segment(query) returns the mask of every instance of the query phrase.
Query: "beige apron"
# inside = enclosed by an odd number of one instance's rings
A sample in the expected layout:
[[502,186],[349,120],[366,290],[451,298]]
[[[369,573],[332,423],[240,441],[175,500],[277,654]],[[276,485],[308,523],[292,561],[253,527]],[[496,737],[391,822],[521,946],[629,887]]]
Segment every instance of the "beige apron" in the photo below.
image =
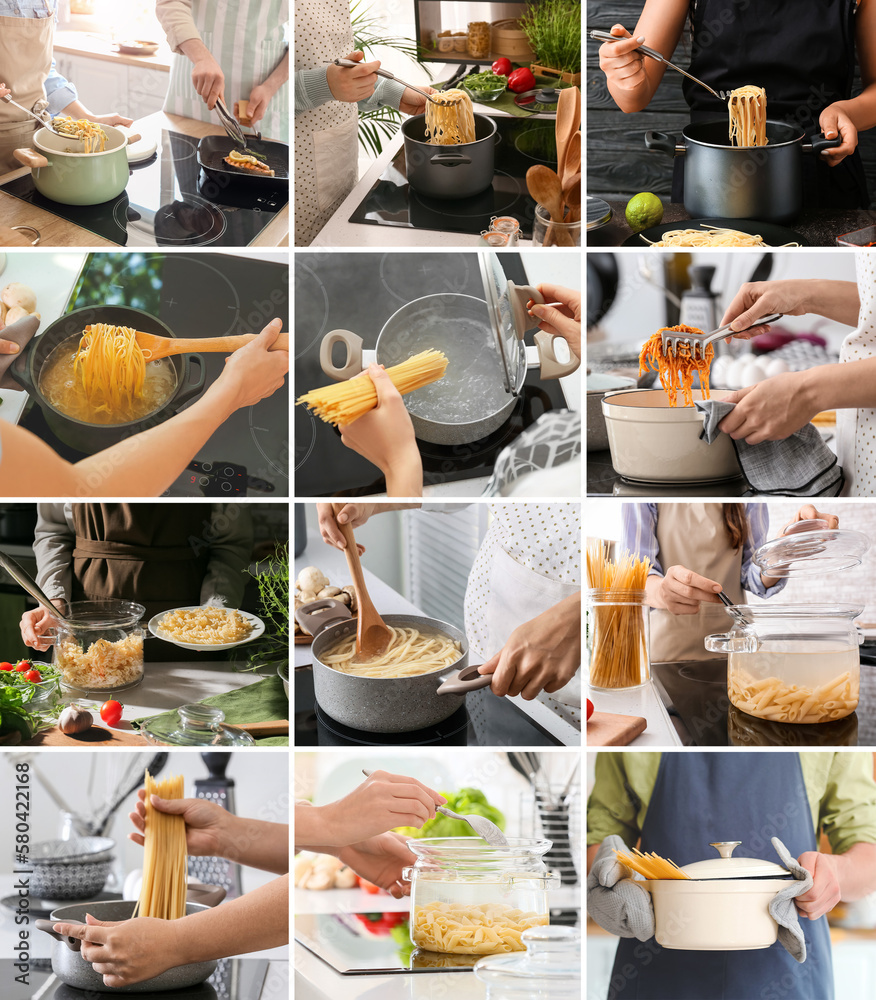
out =
[[[728,597],[736,604],[746,603],[741,582],[742,564],[742,548],[735,550],[731,547],[723,520],[722,503],[669,503],[657,505],[657,527],[658,557],[664,572],[674,565],[680,565],[721,584]],[[722,604],[703,603],[696,615],[674,615],[663,609],[652,609],[650,616],[651,658],[654,662],[709,659],[718,656],[705,650],[704,640],[709,634],[726,632],[732,623]]]
[[[12,16],[0,16],[0,76],[12,91],[11,96],[16,103],[39,114],[47,108],[44,84],[51,66],[54,18],[50,16],[35,19]],[[17,107],[0,100],[0,174],[16,169],[21,166],[12,156],[14,149],[30,146],[33,134],[40,126],[32,119],[23,120],[23,114]]]
[[[312,242],[356,184],[358,173],[358,111],[356,105],[348,102],[333,101],[295,115],[295,246],[306,246]],[[295,7],[295,71],[318,68],[331,60],[348,54],[354,50],[349,0],[297,0]]]

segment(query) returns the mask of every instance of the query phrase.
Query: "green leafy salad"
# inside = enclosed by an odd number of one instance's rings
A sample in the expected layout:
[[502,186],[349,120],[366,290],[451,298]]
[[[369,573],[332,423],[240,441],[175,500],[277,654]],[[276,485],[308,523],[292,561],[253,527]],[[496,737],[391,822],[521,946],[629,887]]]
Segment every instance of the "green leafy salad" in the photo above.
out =
[[[474,788],[463,788],[456,792],[441,791],[447,800],[446,805],[450,810],[461,815],[481,815],[492,821],[504,831],[505,825],[505,818],[502,812],[489,804],[483,792]],[[405,827],[397,828],[396,832],[412,838],[437,838],[471,836],[477,836],[468,823],[438,813],[433,819],[428,820],[421,828]]]

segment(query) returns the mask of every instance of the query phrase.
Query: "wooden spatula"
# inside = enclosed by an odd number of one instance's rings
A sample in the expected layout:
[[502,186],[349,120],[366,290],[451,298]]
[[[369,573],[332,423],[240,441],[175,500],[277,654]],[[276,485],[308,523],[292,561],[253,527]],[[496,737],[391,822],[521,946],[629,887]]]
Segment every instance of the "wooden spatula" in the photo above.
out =
[[579,132],[581,125],[581,99],[580,90],[576,87],[561,89],[558,99],[555,123],[555,130],[557,150],[558,174],[562,179],[567,170],[566,163],[569,142],[574,134]]
[[[197,352],[212,352],[231,353],[244,346],[255,338],[256,334],[209,338],[167,338],[135,330],[136,342],[142,350],[151,352],[150,360],[157,360],[169,356]],[[289,350],[289,333],[281,332],[269,350]]]
[[[337,524],[346,541],[345,554],[357,595],[358,603],[357,638],[356,647],[358,656],[368,658],[378,657],[386,651],[394,634],[376,611],[367,590],[357,547],[352,528],[349,524],[339,524]],[[332,507],[336,518],[345,505],[333,502]]]

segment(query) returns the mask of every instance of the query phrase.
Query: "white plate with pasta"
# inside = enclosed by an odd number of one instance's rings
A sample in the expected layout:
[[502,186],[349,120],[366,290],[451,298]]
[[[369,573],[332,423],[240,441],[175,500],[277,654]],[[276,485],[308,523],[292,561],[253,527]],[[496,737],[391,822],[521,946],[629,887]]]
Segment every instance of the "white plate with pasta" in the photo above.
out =
[[239,609],[186,606],[159,613],[151,618],[148,624],[149,632],[156,637],[186,649],[208,652],[230,649],[259,638],[265,632],[265,623],[255,615]]

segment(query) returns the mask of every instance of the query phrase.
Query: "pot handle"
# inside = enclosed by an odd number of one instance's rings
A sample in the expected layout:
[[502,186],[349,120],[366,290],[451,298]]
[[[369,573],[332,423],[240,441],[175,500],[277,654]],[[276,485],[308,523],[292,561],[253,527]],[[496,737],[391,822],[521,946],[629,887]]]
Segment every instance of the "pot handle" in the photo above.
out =
[[[363,371],[363,339],[350,331],[338,329],[330,332],[324,336],[320,346],[320,366],[325,374],[336,381],[343,381],[354,377]],[[346,348],[346,359],[343,366],[335,366],[332,360],[332,349],[336,343],[343,343]]]
[[204,361],[203,357],[198,354],[190,354],[188,357],[191,363],[197,366],[197,372],[194,381],[188,380],[174,401],[176,407],[180,407],[200,393],[204,386],[206,373]]
[[574,373],[580,366],[580,359],[569,346],[570,358],[566,361],[561,361],[556,357],[555,348],[555,337],[543,331],[539,331],[534,337],[540,364],[540,378],[547,380],[556,379]]
[[187,902],[198,903],[212,908],[223,902],[227,894],[227,890],[224,887],[213,884],[187,884]]
[[354,618],[345,603],[329,598],[311,602],[302,606],[295,610],[294,615],[299,625],[314,638],[331,625]]
[[437,695],[458,695],[485,688],[491,685],[492,679],[492,674],[479,675],[478,670],[480,664],[473,664],[465,667],[454,676],[449,677],[443,681],[437,690]]
[[24,165],[33,169],[37,169],[51,166],[50,161],[44,156],[29,148],[18,148],[13,151],[14,158]]
[[127,136],[127,145],[130,145],[141,140],[142,139],[142,135],[138,133],[133,133]]
[[67,945],[70,950],[75,952],[79,952],[81,948],[81,943],[79,939],[58,933],[53,929],[55,924],[61,922],[69,924],[82,924],[82,921],[68,920],[51,920],[40,918],[35,921],[36,928],[48,934],[57,940]]
[[756,637],[752,635],[736,635],[730,633],[716,634],[707,636],[704,641],[705,647],[708,651],[724,653],[737,652],[753,653],[758,651],[760,644]]
[[822,132],[811,137],[810,141],[802,143],[802,149],[804,153],[812,153],[816,154],[827,149],[835,148],[842,144],[842,138],[838,136],[836,139],[827,139]]
[[468,165],[472,163],[472,160],[460,153],[439,153],[431,156],[429,163],[442,166],[453,167],[460,165]]
[[686,152],[686,146],[679,143],[673,135],[654,130],[648,130],[645,134],[645,145],[648,150],[664,152],[672,156],[683,156]]

